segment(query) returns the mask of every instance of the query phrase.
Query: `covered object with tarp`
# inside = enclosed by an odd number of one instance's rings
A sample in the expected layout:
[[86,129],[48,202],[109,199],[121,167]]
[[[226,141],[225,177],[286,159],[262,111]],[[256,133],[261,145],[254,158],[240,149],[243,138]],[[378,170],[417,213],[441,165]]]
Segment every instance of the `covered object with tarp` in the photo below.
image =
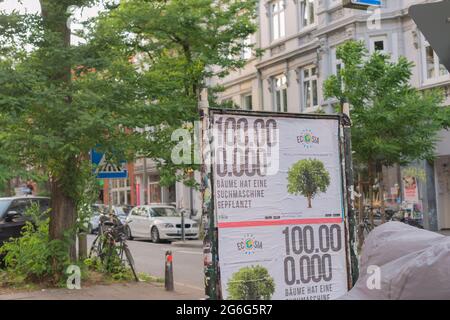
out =
[[354,287],[340,299],[387,299],[391,300],[404,299],[450,299],[450,238],[433,232],[416,228],[400,222],[388,222],[374,229],[368,236],[363,246],[360,267],[360,276]]

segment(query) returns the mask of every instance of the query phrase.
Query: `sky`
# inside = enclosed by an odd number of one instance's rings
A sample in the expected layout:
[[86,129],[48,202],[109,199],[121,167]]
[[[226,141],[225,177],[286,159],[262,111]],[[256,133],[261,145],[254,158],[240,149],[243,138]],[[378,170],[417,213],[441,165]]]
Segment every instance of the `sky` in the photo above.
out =
[[[14,10],[18,11],[20,13],[40,13],[40,5],[38,0],[21,0],[23,1],[15,0],[0,0],[0,11],[5,10],[6,12],[10,12]],[[79,8],[75,9],[74,14],[74,19],[78,21],[83,21],[96,16],[101,8],[101,6],[95,6],[91,8],[85,8],[81,9]],[[76,44],[84,41],[83,40],[73,35],[71,39],[72,44]],[[81,23],[72,23],[72,30],[76,30],[81,28]]]

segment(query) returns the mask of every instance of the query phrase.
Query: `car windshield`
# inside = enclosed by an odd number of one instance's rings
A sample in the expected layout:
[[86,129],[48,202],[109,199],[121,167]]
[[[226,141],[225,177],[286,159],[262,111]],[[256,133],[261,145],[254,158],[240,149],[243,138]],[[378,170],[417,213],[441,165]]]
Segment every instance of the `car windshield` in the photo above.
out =
[[1,200],[0,198],[0,218],[2,218],[6,212],[6,211],[8,208],[11,202],[10,200]]
[[124,207],[119,206],[117,207],[116,208],[116,214],[119,216],[127,216],[127,212]]
[[178,217],[180,216],[179,212],[174,209],[175,208],[164,207],[160,207],[158,208],[151,208],[152,212],[152,216],[159,217]]

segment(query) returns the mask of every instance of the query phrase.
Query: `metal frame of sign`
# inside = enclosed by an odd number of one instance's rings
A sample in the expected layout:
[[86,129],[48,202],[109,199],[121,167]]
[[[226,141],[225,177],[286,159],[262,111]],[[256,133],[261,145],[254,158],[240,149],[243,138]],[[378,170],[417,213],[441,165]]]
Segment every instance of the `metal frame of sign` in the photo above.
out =
[[[207,113],[202,114],[203,126],[208,126],[202,130],[211,130],[213,126],[211,119],[216,115],[233,115],[286,118],[307,119],[329,119],[338,120],[339,140],[339,158],[341,165],[341,177],[342,197],[341,202],[344,209],[344,232],[348,289],[351,289],[358,276],[358,270],[352,270],[352,261],[356,261],[356,257],[350,256],[355,253],[351,249],[349,229],[349,212],[353,212],[352,208],[349,208],[348,204],[352,203],[351,196],[346,187],[346,173],[348,170],[347,165],[352,165],[348,161],[349,157],[347,156],[344,148],[346,143],[344,131],[343,130],[346,116],[341,114],[333,115],[326,114],[326,115],[290,113],[259,111],[209,108]],[[222,299],[220,280],[220,263],[218,255],[218,230],[216,213],[214,209],[214,192],[215,190],[213,170],[213,162],[212,160],[210,166],[202,165],[202,184],[201,189],[203,194],[207,188],[211,196],[207,204],[203,203],[202,221],[206,222],[205,229],[204,254],[207,252],[210,256],[211,262],[204,268],[205,282],[205,293],[211,299]],[[211,159],[214,159],[214,153],[211,149]],[[205,265],[207,259],[207,255],[205,255]],[[357,241],[354,237],[352,241]]]

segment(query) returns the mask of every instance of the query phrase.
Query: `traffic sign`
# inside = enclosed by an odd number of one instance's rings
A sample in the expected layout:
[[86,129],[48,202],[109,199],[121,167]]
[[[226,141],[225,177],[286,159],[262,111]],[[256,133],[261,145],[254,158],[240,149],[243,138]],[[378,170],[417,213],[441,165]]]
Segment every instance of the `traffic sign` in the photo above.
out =
[[360,9],[365,10],[368,8],[372,6],[381,6],[381,0],[343,0],[343,6],[347,8]]
[[450,37],[448,36],[450,33],[450,1],[446,0],[440,2],[423,4],[411,6],[409,10],[409,14],[438,56],[442,65],[443,64],[450,72]]
[[104,153],[97,152],[94,148],[91,151],[91,161],[94,166],[94,172],[99,179],[120,179],[128,177],[128,172],[126,168],[126,163],[122,161],[119,165],[110,161]]

